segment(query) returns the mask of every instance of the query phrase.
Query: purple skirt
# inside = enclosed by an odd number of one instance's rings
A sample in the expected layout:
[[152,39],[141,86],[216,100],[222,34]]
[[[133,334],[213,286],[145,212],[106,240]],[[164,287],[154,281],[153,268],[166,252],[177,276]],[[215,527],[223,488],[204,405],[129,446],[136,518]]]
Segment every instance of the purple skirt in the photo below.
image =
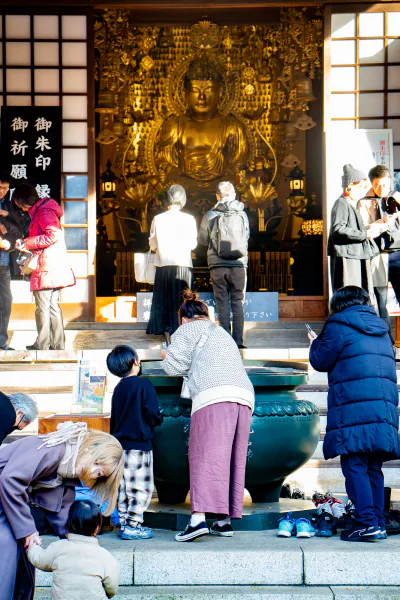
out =
[[222,518],[226,517],[241,518],[243,505],[245,474],[245,470],[252,413],[250,407],[233,402],[221,402],[197,410],[191,417],[191,424],[189,444],[190,493],[192,512],[210,513]]

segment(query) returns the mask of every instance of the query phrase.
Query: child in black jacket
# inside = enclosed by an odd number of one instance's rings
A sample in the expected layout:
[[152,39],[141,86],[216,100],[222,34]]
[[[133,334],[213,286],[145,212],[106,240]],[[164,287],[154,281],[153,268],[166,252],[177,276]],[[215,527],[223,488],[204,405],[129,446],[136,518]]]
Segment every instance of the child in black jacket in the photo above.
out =
[[107,366],[110,372],[121,379],[115,388],[112,399],[110,431],[119,441],[124,449],[125,459],[125,467],[119,490],[118,509],[121,527],[118,534],[123,539],[145,539],[153,537],[153,530],[142,526],[144,514],[151,500],[154,487],[152,442],[154,435],[154,428],[162,423],[162,416],[159,410],[157,396],[153,385],[148,379],[139,377],[141,367],[137,352],[128,346],[120,345],[114,348],[107,358]]

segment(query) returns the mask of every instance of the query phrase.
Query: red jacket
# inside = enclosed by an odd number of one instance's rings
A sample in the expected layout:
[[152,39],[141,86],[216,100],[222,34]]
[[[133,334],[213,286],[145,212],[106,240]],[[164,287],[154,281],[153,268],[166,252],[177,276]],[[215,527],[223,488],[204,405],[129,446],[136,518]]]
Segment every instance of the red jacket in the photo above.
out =
[[68,257],[63,234],[59,218],[63,215],[63,210],[55,200],[43,198],[28,210],[32,221],[29,226],[28,238],[24,240],[26,248],[34,252],[40,251],[37,269],[30,274],[30,290],[57,289],[75,285],[76,281],[73,271],[68,265]]

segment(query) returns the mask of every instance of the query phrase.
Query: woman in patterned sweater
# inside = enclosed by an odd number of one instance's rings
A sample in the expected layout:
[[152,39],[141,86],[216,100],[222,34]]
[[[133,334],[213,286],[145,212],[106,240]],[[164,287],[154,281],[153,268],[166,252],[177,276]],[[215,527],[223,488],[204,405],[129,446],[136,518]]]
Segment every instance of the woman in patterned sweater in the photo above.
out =
[[[192,516],[186,530],[176,536],[176,541],[188,541],[209,533],[226,537],[233,535],[230,518],[242,518],[245,471],[251,417],[254,406],[254,389],[244,369],[240,353],[234,340],[222,327],[216,326],[210,321],[207,305],[199,300],[196,293],[188,290],[184,293],[184,302],[179,310],[179,320],[180,326],[171,339],[171,344],[163,354],[163,368],[171,376],[190,374],[189,385],[192,402],[192,412],[189,448],[190,490]],[[209,531],[205,519],[205,513],[215,514],[216,520]],[[202,350],[197,350],[194,364],[193,359],[198,342]]]

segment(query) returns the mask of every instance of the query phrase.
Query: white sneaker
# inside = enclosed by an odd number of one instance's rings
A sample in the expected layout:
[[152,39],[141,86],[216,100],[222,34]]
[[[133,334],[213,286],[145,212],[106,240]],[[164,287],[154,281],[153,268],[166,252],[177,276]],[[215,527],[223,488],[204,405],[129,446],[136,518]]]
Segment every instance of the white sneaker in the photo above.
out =
[[339,519],[343,516],[346,511],[346,510],[344,505],[337,502],[334,502],[331,506],[331,510],[332,514],[335,518]]
[[330,505],[329,501],[324,501],[326,502],[323,502],[318,505],[317,514],[320,515],[323,513],[327,513],[333,516],[331,504]]

